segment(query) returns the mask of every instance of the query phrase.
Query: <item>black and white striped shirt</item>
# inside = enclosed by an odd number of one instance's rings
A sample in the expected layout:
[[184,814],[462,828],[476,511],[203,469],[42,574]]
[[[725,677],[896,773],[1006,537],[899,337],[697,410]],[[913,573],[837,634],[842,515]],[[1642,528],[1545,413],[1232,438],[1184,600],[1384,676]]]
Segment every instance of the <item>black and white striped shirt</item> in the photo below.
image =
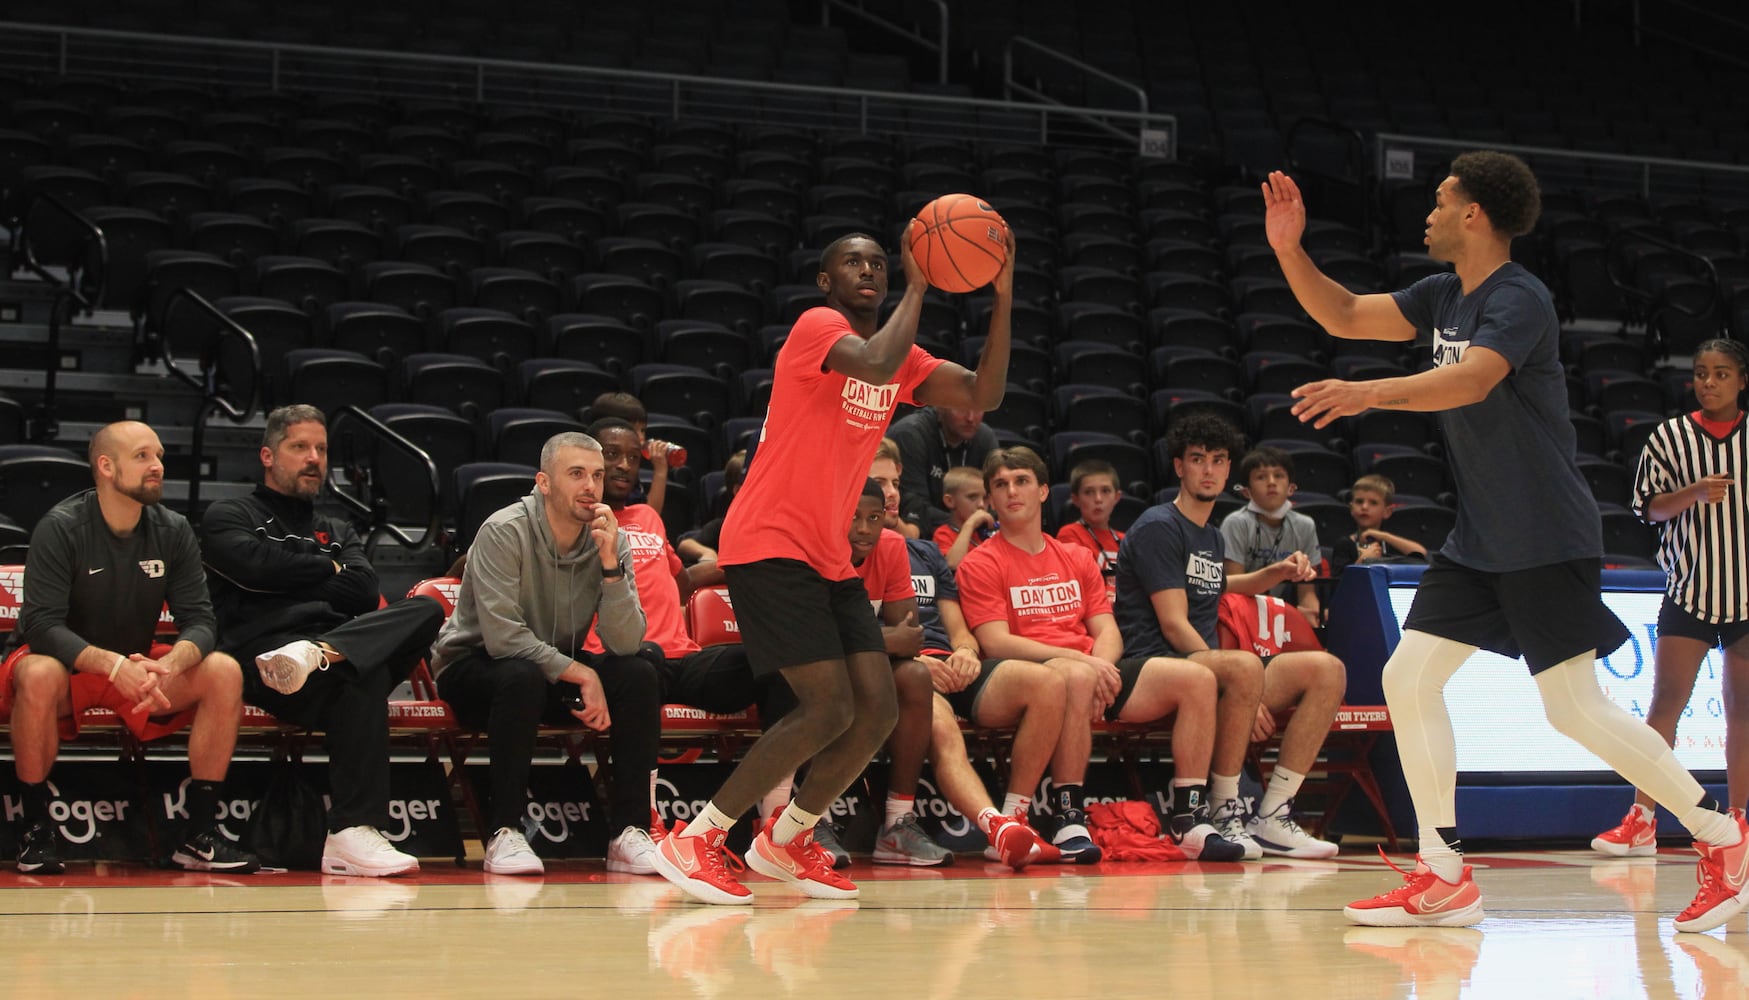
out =
[[1735,484],[1720,503],[1697,503],[1662,525],[1657,561],[1668,573],[1667,593],[1675,604],[1702,621],[1715,624],[1749,620],[1749,482],[1749,421],[1741,420],[1725,438],[1715,438],[1688,413],[1663,422],[1651,433],[1639,462],[1632,504],[1635,515],[1648,520],[1651,500],[1657,495],[1682,489],[1706,475],[1729,473]]

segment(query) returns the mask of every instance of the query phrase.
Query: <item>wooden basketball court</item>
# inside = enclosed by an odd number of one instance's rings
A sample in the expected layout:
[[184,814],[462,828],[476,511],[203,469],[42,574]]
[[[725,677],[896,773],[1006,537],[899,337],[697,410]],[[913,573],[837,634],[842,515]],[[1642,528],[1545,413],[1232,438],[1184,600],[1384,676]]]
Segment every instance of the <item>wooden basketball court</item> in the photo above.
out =
[[228,877],[74,863],[65,877],[0,876],[0,953],[5,955],[4,991],[8,996],[249,997],[436,996],[754,998],[1162,997],[1501,998],[1749,998],[1749,937],[1742,917],[1707,935],[1675,935],[1670,919],[1694,894],[1692,854],[1674,848],[1648,859],[1606,859],[1582,850],[1473,855],[1490,917],[1476,929],[1374,929],[1349,926],[1339,911],[1345,902],[1395,886],[1399,877],[1355,846],[1335,861],[1040,867],[1017,875],[966,854],[951,868],[921,872],[855,865],[863,896],[857,903],[814,902],[755,875],[752,907],[712,907],[691,903],[660,879],[607,874],[599,862],[556,862],[545,879],[497,877],[433,858],[416,879],[368,880],[299,873]]

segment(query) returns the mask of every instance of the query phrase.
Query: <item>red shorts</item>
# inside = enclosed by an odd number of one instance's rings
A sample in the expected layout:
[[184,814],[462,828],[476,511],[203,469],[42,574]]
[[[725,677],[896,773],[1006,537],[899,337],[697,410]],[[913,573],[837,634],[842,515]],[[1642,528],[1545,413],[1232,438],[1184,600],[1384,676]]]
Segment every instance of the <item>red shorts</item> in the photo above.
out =
[[[58,720],[61,741],[70,741],[79,735],[85,712],[92,709],[108,709],[141,742],[154,740],[189,727],[196,711],[191,708],[167,715],[154,716],[133,711],[134,705],[104,677],[87,673],[74,673],[70,679],[71,714]],[[0,717],[10,719],[14,696],[12,677],[14,665],[28,653],[28,648],[22,648],[8,656],[0,667]],[[169,651],[168,647],[155,647],[153,651],[157,656]]]

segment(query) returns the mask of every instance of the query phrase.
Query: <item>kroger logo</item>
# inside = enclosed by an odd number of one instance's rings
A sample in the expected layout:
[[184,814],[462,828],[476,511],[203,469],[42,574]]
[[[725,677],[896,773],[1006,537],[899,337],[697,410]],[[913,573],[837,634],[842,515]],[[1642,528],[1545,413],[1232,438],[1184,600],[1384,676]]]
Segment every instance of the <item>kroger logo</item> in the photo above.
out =
[[[49,804],[49,819],[58,826],[61,836],[70,843],[83,844],[91,842],[98,834],[98,824],[125,822],[130,803],[126,799],[108,800],[62,800],[58,787],[52,782],[46,782],[51,798]],[[20,799],[8,794],[4,799],[4,811],[7,821],[22,820],[24,809]]]

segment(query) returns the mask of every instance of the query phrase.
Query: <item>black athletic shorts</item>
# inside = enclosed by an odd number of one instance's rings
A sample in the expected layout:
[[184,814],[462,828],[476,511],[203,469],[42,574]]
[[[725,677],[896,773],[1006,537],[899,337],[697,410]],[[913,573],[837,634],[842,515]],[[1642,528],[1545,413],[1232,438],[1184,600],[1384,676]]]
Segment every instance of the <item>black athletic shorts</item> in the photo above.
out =
[[981,663],[980,673],[966,687],[957,692],[945,693],[944,696],[957,716],[969,722],[976,722],[975,712],[978,700],[985,686],[1003,660],[997,659],[983,659]]
[[1116,697],[1105,713],[1105,720],[1116,721],[1135,688],[1143,668],[1150,657],[1135,657],[1118,660],[1116,664],[1121,680],[1120,689]]
[[861,652],[885,653],[885,642],[861,577],[829,582],[804,562],[787,559],[773,559],[723,567],[724,578],[754,676],[766,676],[788,667],[820,661],[846,659],[848,655]]
[[1731,648],[1749,635],[1749,621],[1728,622],[1715,624],[1704,622],[1674,603],[1666,594],[1659,612],[1657,627],[1659,637],[1667,635],[1704,641],[1713,647]]
[[1599,657],[1610,654],[1630,637],[1627,629],[1600,597],[1601,560],[1595,558],[1574,560],[1503,573],[1491,573],[1467,568],[1435,552],[1422,578],[1403,627],[1486,649],[1510,657],[1524,657],[1533,675],[1593,649]]
[[[1002,660],[998,659],[985,659],[982,663],[978,677],[960,691],[944,695],[959,717],[975,723],[976,705],[984,687]],[[1104,716],[1109,720],[1115,720],[1132,693],[1148,657],[1120,659],[1116,664],[1121,680],[1120,691]]]

